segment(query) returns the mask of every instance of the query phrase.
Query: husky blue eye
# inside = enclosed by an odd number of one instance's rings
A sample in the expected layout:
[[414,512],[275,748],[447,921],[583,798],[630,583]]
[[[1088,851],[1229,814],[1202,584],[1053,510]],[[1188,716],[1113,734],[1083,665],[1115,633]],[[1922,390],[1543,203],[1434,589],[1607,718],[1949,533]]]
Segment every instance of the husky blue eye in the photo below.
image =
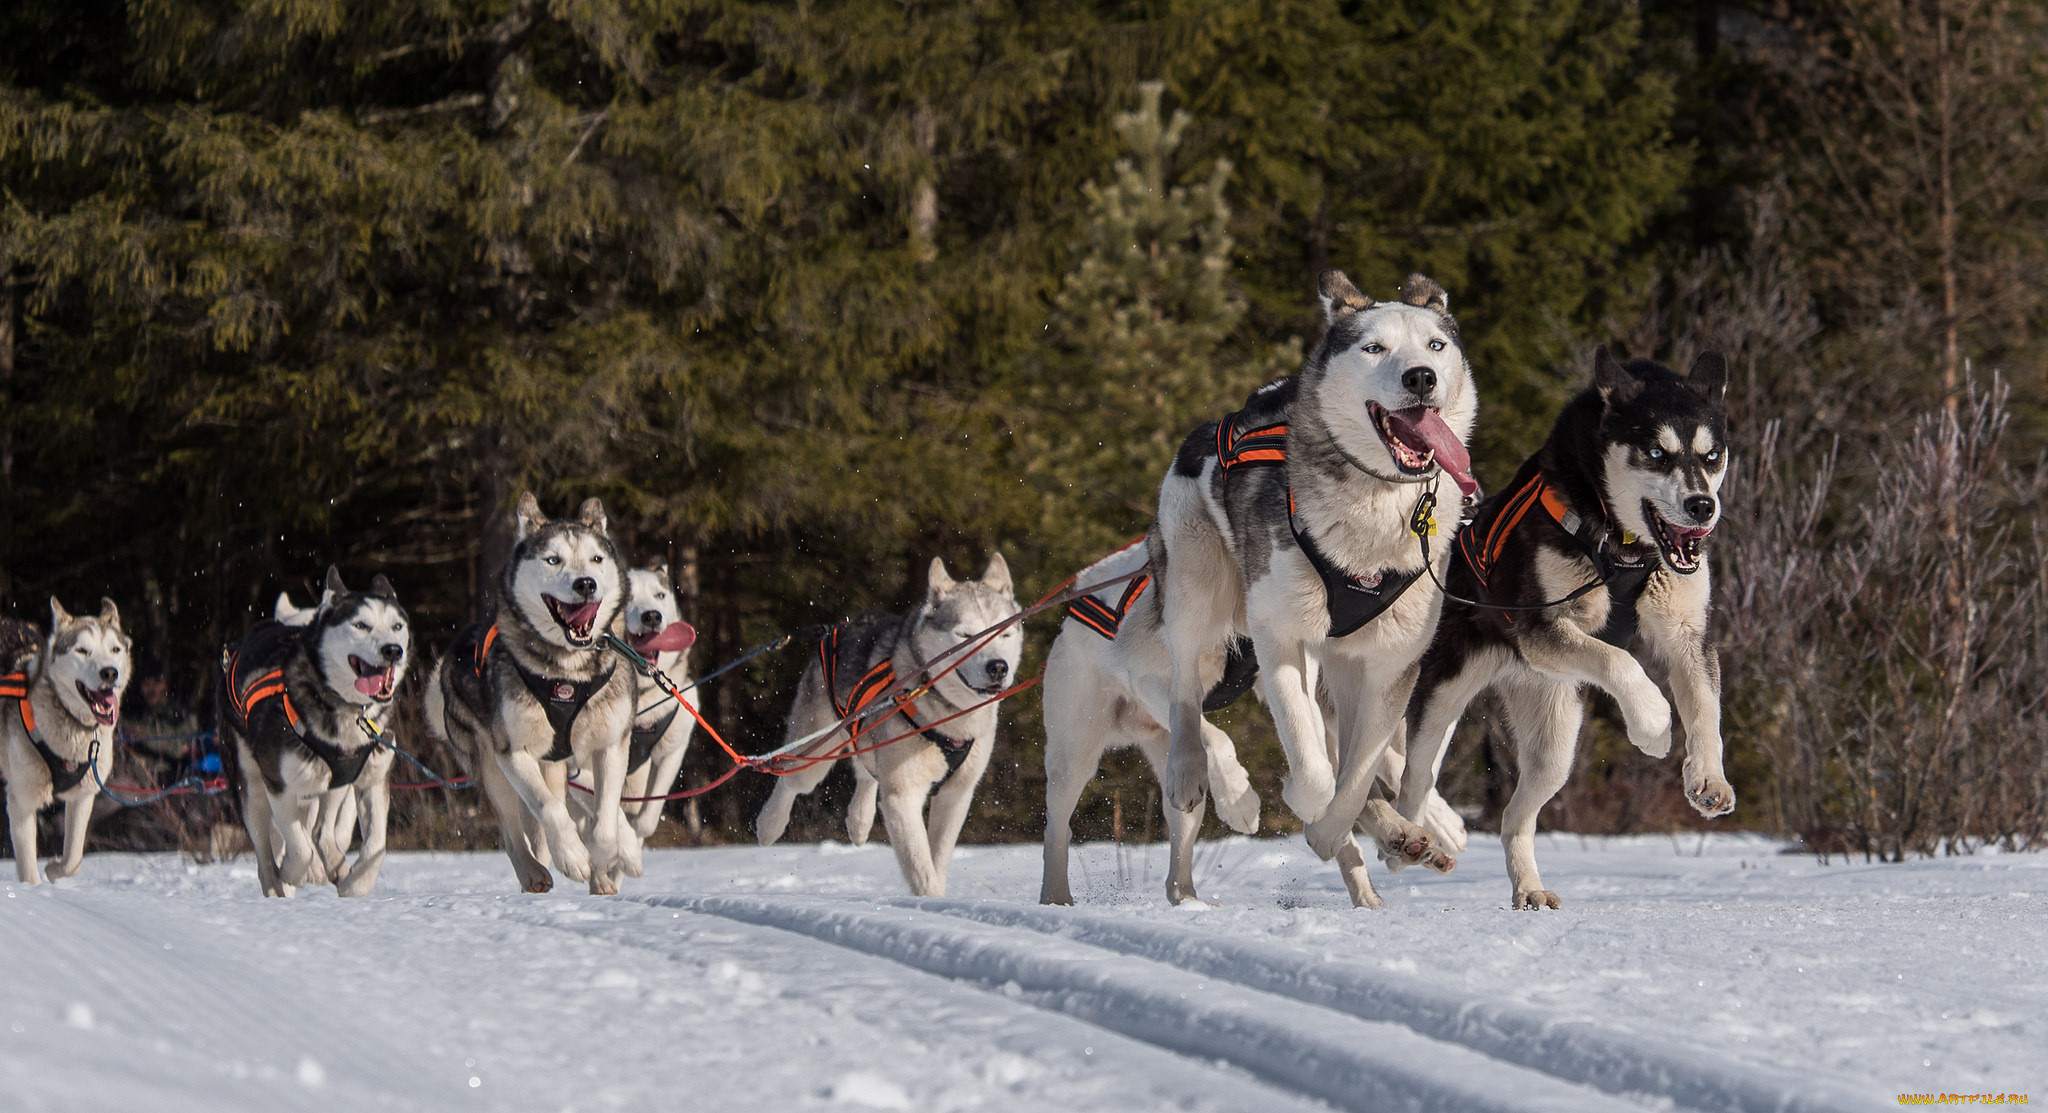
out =
[[1647,454],[1653,459],[1661,459],[1664,455],[1664,451],[1660,448],[1650,448]]
[[1384,347],[1376,342],[1365,346],[1363,350],[1369,354],[1380,354],[1385,351]]
[[561,558],[552,555],[544,558],[544,562],[551,566],[559,566],[562,562]]
[[1444,341],[1440,339],[1434,339],[1429,342],[1428,347],[1433,351],[1442,351],[1446,346]]
[[1707,453],[1705,459],[1710,462],[1716,461],[1720,454],[1719,450],[1715,450]]

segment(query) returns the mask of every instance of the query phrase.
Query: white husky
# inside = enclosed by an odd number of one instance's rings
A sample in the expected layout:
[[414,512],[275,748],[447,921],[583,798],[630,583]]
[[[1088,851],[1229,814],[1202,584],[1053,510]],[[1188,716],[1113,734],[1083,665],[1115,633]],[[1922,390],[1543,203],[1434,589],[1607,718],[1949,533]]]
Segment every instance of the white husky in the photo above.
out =
[[27,672],[0,677],[0,775],[5,775],[10,829],[18,879],[26,885],[43,881],[38,858],[35,816],[60,798],[66,804],[62,858],[47,868],[51,880],[72,876],[81,866],[95,796],[112,762],[113,735],[123,691],[131,675],[131,639],[122,631],[116,604],[104,598],[98,617],[74,617],[51,597],[51,634]]

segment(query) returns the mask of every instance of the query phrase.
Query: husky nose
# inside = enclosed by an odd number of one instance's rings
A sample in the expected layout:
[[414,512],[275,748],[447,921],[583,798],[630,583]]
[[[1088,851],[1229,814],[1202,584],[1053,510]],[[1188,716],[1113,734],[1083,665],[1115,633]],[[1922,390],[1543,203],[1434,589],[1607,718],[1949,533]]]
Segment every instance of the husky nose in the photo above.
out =
[[1684,507],[1697,523],[1704,524],[1712,519],[1716,509],[1716,501],[1712,496],[1696,495],[1685,498]]
[[99,669],[99,676],[103,683],[110,687],[119,679],[119,668],[110,666]]
[[380,648],[380,655],[387,663],[396,664],[404,657],[405,647],[396,643],[387,643]]
[[986,663],[985,670],[990,684],[1000,685],[1005,683],[1009,675],[1010,667],[1007,661],[999,659]]
[[586,599],[593,597],[597,591],[597,583],[593,577],[582,577],[575,580],[572,585],[574,591],[580,596]]
[[659,610],[649,610],[644,612],[641,617],[641,625],[650,633],[659,632],[665,625],[664,617]]
[[1433,392],[1437,384],[1437,377],[1434,370],[1425,366],[1416,366],[1408,369],[1403,373],[1401,381],[1405,390],[1418,397],[1425,397]]

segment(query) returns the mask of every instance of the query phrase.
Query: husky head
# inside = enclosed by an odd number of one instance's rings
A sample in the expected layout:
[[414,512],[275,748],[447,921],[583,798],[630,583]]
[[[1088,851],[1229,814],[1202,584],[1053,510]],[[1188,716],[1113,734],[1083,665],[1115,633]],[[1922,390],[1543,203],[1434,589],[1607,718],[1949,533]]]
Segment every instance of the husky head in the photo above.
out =
[[[930,565],[927,595],[914,628],[914,649],[927,662],[1020,612],[1021,608],[1014,597],[1013,582],[1005,559],[997,553],[979,580],[956,581],[938,557]],[[979,703],[1009,686],[1015,676],[1023,645],[1021,624],[1014,624],[986,641],[935,686],[941,696],[959,708]],[[950,665],[955,658],[949,658],[940,666]]]
[[1353,464],[1382,478],[1416,482],[1441,469],[1468,495],[1477,489],[1465,443],[1476,419],[1476,393],[1444,289],[1423,274],[1409,276],[1400,302],[1378,303],[1359,291],[1341,271],[1329,270],[1320,276],[1319,291],[1328,326],[1302,377],[1304,393],[1311,398],[1315,414]]
[[305,622],[289,622],[285,625],[306,625],[313,658],[326,685],[343,703],[365,706],[390,702],[395,694],[409,660],[411,632],[407,614],[397,601],[392,586],[383,574],[377,575],[366,592],[350,592],[335,567],[329,566],[320,601],[310,614],[298,612]]
[[520,617],[548,643],[569,650],[592,648],[599,633],[611,630],[627,605],[628,589],[626,570],[608,534],[606,515],[599,499],[586,498],[574,520],[549,520],[542,514],[532,492],[523,493],[517,507],[518,539],[504,577],[504,596],[515,607]]
[[50,600],[51,632],[40,672],[48,680],[62,708],[79,724],[90,727],[111,727],[117,722],[122,695],[130,678],[132,640],[122,631],[118,610],[111,600],[102,598],[102,610],[97,617],[73,617],[54,596]]
[[1702,353],[1685,378],[1655,362],[1638,358],[1619,364],[1603,345],[1596,354],[1593,380],[1604,408],[1600,428],[1602,483],[1610,511],[1624,530],[1655,541],[1665,566],[1686,575],[1698,571],[1704,542],[1717,524],[1721,508],[1717,495],[1727,468],[1726,406],[1727,365],[1718,352]]
[[629,574],[630,600],[626,618],[627,639],[636,651],[651,660],[661,653],[681,652],[693,645],[696,638],[695,629],[680,619],[677,597],[666,562],[656,562],[645,568],[631,570]]

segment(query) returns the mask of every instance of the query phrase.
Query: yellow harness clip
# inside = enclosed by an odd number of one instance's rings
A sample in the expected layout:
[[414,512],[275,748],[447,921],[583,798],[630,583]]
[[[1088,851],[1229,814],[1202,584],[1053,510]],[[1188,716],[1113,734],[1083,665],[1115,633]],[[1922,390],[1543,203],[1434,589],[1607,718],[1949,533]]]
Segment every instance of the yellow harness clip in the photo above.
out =
[[1626,530],[1622,530],[1621,539],[1623,545],[1634,545],[1638,540],[1636,535]]

